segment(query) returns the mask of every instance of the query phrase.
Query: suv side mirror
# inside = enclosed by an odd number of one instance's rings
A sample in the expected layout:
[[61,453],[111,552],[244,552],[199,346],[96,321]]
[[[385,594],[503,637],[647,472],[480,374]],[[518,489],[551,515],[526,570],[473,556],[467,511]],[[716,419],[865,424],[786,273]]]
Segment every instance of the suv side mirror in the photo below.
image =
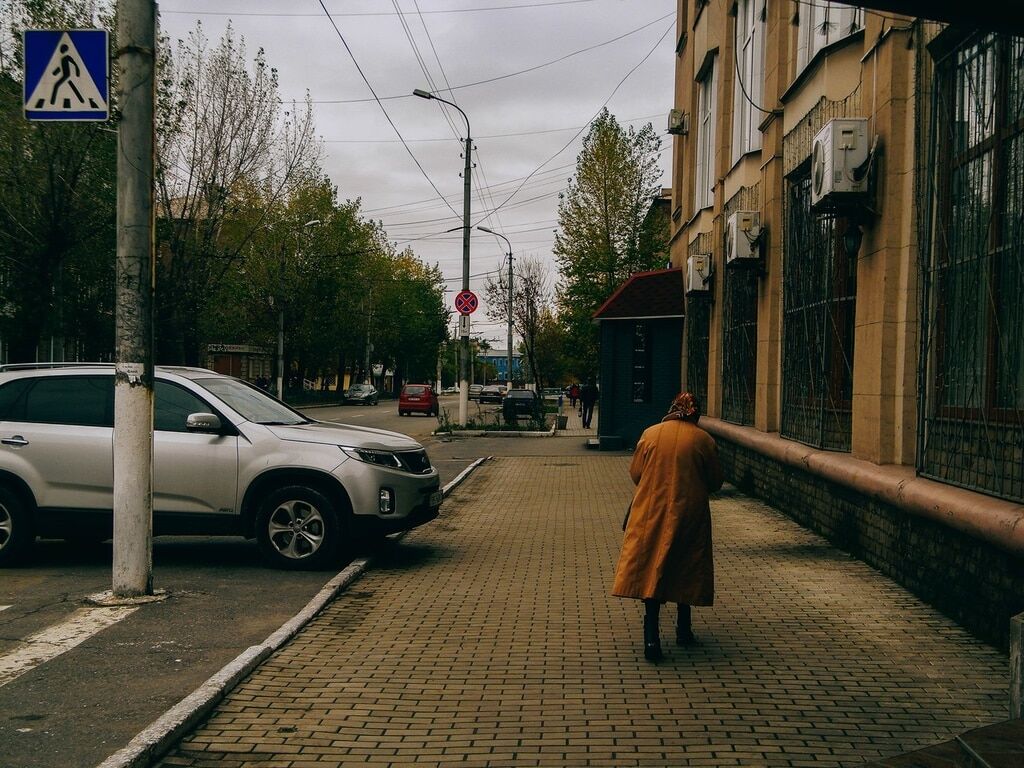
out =
[[187,416],[186,427],[188,431],[205,432],[219,432],[222,427],[219,417],[211,413],[194,413]]

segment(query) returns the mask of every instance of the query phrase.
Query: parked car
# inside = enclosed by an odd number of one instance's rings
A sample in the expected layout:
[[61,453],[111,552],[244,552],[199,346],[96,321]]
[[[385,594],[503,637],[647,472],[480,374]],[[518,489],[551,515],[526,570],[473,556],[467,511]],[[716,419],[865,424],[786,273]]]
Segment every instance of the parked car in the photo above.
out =
[[344,402],[366,405],[378,405],[379,394],[375,387],[370,384],[352,384],[344,395]]
[[563,397],[563,391],[558,388],[544,388],[542,391],[542,399],[557,401],[561,395]]
[[446,387],[442,389],[442,394],[457,394],[461,391],[458,386],[449,386],[451,387]]
[[539,419],[542,413],[540,405],[541,401],[536,392],[525,389],[512,389],[506,394],[503,404],[503,416],[506,422],[514,422],[521,416]]
[[484,386],[477,384],[469,385],[468,400],[478,400],[481,392]]
[[400,392],[398,414],[402,416],[416,412],[425,413],[429,416],[436,416],[439,412],[439,405],[437,396],[429,384],[405,384]]
[[[241,535],[256,539],[267,563],[286,569],[315,569],[333,564],[356,535],[388,533],[412,528],[437,517],[441,499],[440,480],[423,447],[407,435],[312,420],[248,383],[206,369],[167,367],[155,371],[153,534]],[[0,370],[0,566],[26,558],[37,536],[102,541],[112,534],[114,366],[99,364],[68,364],[60,366],[7,366]]]
[[477,397],[479,403],[494,403],[501,404],[504,396],[503,388],[497,385],[484,385]]

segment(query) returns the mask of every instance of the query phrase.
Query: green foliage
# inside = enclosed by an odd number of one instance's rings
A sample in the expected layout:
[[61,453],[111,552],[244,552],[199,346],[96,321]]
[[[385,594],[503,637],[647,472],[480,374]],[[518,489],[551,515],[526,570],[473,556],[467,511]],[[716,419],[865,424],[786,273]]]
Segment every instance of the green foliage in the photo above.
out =
[[585,379],[597,372],[597,331],[591,321],[593,314],[615,289],[633,273],[663,266],[668,230],[658,231],[652,223],[644,223],[652,201],[660,192],[658,163],[661,141],[649,123],[638,131],[632,128],[623,129],[606,108],[591,125],[578,158],[576,173],[559,203],[559,226],[553,250],[562,271],[557,298],[560,316],[565,324],[570,347],[574,351],[573,372],[578,379]]
[[109,358],[113,347],[116,184],[116,134],[108,123],[28,122],[22,112],[23,28],[85,28],[111,25],[109,16],[92,17],[96,3],[75,0],[63,3],[11,0],[0,5],[0,122],[0,261],[0,335],[5,340],[10,363],[49,358]]

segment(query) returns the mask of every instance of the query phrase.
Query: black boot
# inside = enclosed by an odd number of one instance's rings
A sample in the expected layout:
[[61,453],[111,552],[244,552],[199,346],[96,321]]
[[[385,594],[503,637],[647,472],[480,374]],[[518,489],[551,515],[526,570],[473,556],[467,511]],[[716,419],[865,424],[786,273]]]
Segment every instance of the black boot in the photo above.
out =
[[676,644],[682,646],[688,646],[697,644],[697,640],[692,631],[691,622],[691,610],[689,604],[678,604],[678,609],[676,633]]
[[644,656],[646,660],[653,662],[660,661],[663,657],[660,641],[659,626],[659,615],[660,603],[653,600],[645,600],[644,633]]

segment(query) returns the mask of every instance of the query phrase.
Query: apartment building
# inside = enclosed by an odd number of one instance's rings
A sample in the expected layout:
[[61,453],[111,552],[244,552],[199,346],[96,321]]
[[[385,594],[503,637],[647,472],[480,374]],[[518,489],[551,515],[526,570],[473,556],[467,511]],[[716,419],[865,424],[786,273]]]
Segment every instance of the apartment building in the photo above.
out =
[[702,425],[715,436],[731,479],[893,577],[996,645],[1008,644],[1009,618],[1024,607],[1024,39],[823,0],[679,0],[674,110],[668,116],[673,148],[670,263],[684,270],[686,299],[681,379],[706,405]]

